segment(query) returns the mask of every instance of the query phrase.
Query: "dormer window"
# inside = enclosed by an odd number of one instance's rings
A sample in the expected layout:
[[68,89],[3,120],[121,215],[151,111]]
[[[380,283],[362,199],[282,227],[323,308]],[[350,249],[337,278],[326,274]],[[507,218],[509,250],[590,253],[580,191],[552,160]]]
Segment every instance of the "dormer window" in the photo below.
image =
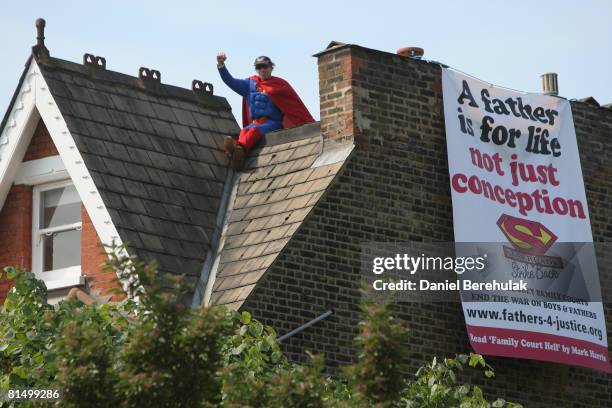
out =
[[35,186],[33,192],[33,269],[36,275],[44,281],[49,289],[57,289],[79,284],[81,272],[81,201],[75,187],[70,181]]

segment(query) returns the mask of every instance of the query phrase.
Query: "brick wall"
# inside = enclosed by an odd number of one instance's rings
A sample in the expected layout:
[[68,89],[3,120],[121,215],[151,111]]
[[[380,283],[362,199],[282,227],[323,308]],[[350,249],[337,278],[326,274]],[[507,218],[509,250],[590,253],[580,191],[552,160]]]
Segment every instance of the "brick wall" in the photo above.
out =
[[103,270],[104,263],[108,258],[103,247],[101,246],[101,241],[83,205],[82,208],[82,230],[81,253],[81,262],[82,274],[87,277],[87,281],[90,289],[102,295],[112,296],[110,301],[115,301],[120,300],[126,296],[113,292],[120,287],[117,280],[117,274],[113,271],[107,271]]
[[[11,265],[18,265],[31,271],[32,247],[32,186],[13,185],[0,212],[0,267]],[[103,272],[101,266],[107,258],[102,248],[98,247],[100,240],[83,206],[82,207],[82,254],[81,252],[83,274],[90,278],[89,284],[94,289],[105,295],[111,290],[120,287],[113,279],[117,276],[112,272]],[[59,154],[42,120],[40,120],[22,161],[34,160]],[[4,301],[7,293],[12,286],[12,282],[2,278],[0,282],[0,306]],[[112,300],[117,300],[123,296],[114,294]]]
[[[345,46],[329,50],[319,55],[322,130],[325,138],[346,137],[354,133],[357,148],[338,179],[316,207],[242,307],[283,334],[332,309],[333,315],[288,340],[284,346],[291,359],[304,360],[306,350],[324,352],[331,370],[354,360],[353,339],[357,333],[359,292],[360,244],[365,241],[391,242],[414,241],[453,241],[452,212],[445,139],[441,87],[441,70],[438,65],[355,46]],[[480,375],[471,377],[488,393],[521,403],[529,407],[572,406],[579,407],[612,406],[612,376],[581,368],[537,361],[488,357],[488,361],[496,368],[496,380],[485,380]],[[595,241],[604,241],[612,236],[612,169],[610,165],[612,146],[612,110],[572,103]],[[432,357],[470,351],[461,308],[458,303],[407,304],[397,302],[394,307],[397,314],[408,321],[411,333],[409,366],[414,369]],[[612,299],[612,276],[601,276],[604,299]],[[612,304],[605,303],[608,337],[612,338]]]
[[[4,205],[0,213],[0,268],[10,265],[19,267],[29,270],[31,269],[32,217],[32,188],[28,186],[19,186],[13,185],[10,190]],[[5,274],[0,280],[0,305],[3,304],[6,295],[12,286],[13,281],[7,281]]]
[[38,124],[24,157],[23,161],[29,161],[59,154],[41,118]]

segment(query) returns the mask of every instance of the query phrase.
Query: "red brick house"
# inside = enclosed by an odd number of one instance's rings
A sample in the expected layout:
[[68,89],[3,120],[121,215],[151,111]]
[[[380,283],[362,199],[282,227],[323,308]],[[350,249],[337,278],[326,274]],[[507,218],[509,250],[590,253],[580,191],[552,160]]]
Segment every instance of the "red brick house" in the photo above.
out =
[[[235,132],[238,128],[225,99],[214,96],[201,82],[196,84],[193,91],[162,85],[158,73],[141,67],[138,79],[105,70],[105,60],[89,55],[84,56],[83,65],[52,58],[44,44],[44,22],[39,22],[39,41],[27,62],[8,110],[2,122],[0,178],[2,265],[17,265],[31,270],[47,282],[51,297],[61,297],[73,286],[104,293],[115,286],[114,277],[101,271],[100,265],[106,257],[97,244],[131,242],[133,251],[146,259],[158,259],[161,271],[183,271],[196,277],[199,272],[212,232],[212,225],[227,172],[222,163],[220,141],[224,135]],[[0,287],[0,300],[4,297],[11,283],[4,281]]]
[[[28,61],[0,130],[0,196],[1,264],[20,264],[37,272],[59,297],[71,286],[103,291],[109,287],[112,276],[101,274],[97,242],[130,242],[130,251],[145,259],[157,259],[162,271],[185,274],[198,285],[192,303],[243,308],[282,334],[285,351],[295,360],[303,360],[306,349],[324,352],[331,370],[354,359],[353,341],[359,319],[360,245],[364,242],[453,241],[453,228],[442,101],[440,64],[333,41],[318,57],[321,123],[271,133],[250,156],[242,172],[228,171],[222,155],[222,138],[240,129],[225,98],[213,95],[212,85],[194,81],[191,90],[164,85],[157,71],[141,68],[138,78],[106,70],[106,60],[87,54],[82,65],[51,57],[41,40]],[[498,374],[495,380],[476,378],[487,391],[527,406],[612,406],[612,376],[585,369],[538,361],[489,357]],[[612,150],[612,108],[599,106],[592,98],[572,103],[595,242],[612,239],[612,169],[609,155]],[[412,331],[410,366],[417,367],[431,357],[469,351],[461,305],[450,303],[398,303],[393,306]],[[601,274],[604,301],[612,296],[612,277]],[[605,302],[608,331],[612,326],[612,306]],[[309,326],[296,334],[293,330],[304,325]]]

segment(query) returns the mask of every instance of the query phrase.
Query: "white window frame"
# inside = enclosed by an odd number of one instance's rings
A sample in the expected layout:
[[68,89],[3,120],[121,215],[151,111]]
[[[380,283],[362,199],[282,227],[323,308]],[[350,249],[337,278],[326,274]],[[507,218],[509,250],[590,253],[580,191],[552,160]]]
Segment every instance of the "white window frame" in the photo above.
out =
[[[41,235],[45,233],[64,231],[75,229],[82,231],[82,219],[81,222],[43,229],[40,229],[40,209],[42,192],[75,184],[69,179],[51,183],[37,185],[33,187],[33,199],[32,210],[33,214],[32,223],[32,269],[37,278],[42,279],[45,283],[48,290],[59,289],[78,285],[82,284],[81,269],[81,264],[69,267],[43,272],[43,248]],[[82,214],[79,213],[79,219]]]

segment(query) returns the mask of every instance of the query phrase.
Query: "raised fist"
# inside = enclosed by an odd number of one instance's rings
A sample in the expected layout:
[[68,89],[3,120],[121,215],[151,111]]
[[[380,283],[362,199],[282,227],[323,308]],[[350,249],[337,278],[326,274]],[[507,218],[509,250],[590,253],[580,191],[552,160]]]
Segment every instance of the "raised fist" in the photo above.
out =
[[224,66],[224,63],[227,58],[225,53],[223,52],[219,52],[217,55],[217,64],[219,68]]

